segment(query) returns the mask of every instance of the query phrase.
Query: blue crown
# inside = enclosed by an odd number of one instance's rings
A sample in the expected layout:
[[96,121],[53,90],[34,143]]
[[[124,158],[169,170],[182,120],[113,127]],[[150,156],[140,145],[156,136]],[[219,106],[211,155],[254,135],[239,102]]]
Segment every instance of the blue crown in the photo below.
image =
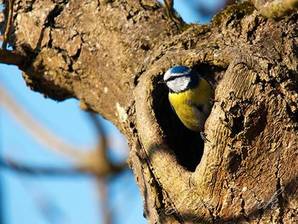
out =
[[190,72],[190,68],[186,66],[175,66],[171,68],[171,73],[177,73],[175,74],[180,73],[185,73]]

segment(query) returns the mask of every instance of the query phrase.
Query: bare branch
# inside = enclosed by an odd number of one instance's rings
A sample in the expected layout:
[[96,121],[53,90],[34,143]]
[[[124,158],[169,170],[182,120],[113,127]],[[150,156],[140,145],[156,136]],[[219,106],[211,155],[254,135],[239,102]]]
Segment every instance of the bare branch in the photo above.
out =
[[112,163],[108,158],[106,153],[107,145],[107,140],[105,135],[104,130],[99,121],[94,117],[94,121],[96,121],[96,126],[101,137],[100,136],[99,144],[95,150],[82,150],[64,142],[64,141],[57,136],[52,133],[40,124],[29,114],[20,106],[14,100],[3,87],[0,86],[0,105],[8,111],[37,141],[43,144],[48,148],[58,153],[62,154],[75,161],[74,165],[76,169],[84,172],[88,172],[100,177],[120,172],[128,167],[125,163],[117,165]]
[[0,49],[0,63],[2,63],[10,65],[15,65],[19,67],[19,68],[23,68],[25,64],[26,60],[26,58],[22,55],[15,51],[10,51],[2,49]]
[[23,164],[17,161],[10,159],[8,159],[0,158],[0,168],[6,169],[12,171],[22,174],[32,176],[47,176],[60,177],[71,176],[69,177],[88,175],[92,174],[92,173],[85,171],[87,170],[82,170],[75,167],[67,167],[63,168],[53,167],[44,167],[29,165]]
[[77,159],[82,158],[85,153],[78,148],[66,143],[61,139],[57,136],[52,133],[35,120],[33,117],[20,106],[16,102],[3,87],[0,86],[0,105],[5,109],[21,124],[22,124],[25,129],[40,143],[44,145],[48,148],[56,152],[67,156],[72,159]]
[[97,148],[104,151],[106,157],[106,153],[108,149],[108,142],[105,130],[102,125],[101,121],[99,119],[96,115],[95,113],[89,112],[88,114],[90,119],[92,123],[95,127],[97,131],[98,138],[98,144]]
[[103,222],[101,223],[106,224],[112,224],[112,218],[110,213],[111,213],[110,209],[109,208],[108,202],[107,187],[106,179],[104,178],[97,178],[97,180],[98,194],[101,207],[102,213],[103,219],[102,217]]
[[107,174],[111,174],[120,172],[128,168],[126,162],[119,164],[114,164],[110,159],[108,156],[108,142],[106,134],[101,122],[100,121],[96,114],[90,113],[88,113],[90,119],[95,126],[97,130],[98,136],[98,144],[95,150],[94,150],[87,155],[88,154],[86,154],[84,159],[80,161],[81,168],[82,167],[86,167],[86,169],[92,170],[95,172],[93,173],[99,172],[99,176],[103,176],[102,173],[103,172]]
[[13,10],[14,0],[8,0],[8,13],[6,22],[5,27],[5,31],[3,37],[2,49],[6,50],[7,47],[8,37],[10,33],[13,21]]
[[[111,160],[109,159],[108,154],[108,142],[105,130],[99,118],[94,113],[90,112],[88,114],[91,121],[93,125],[95,125],[97,131],[98,137],[98,142],[97,151],[98,155],[96,158],[101,161],[94,162],[96,162],[98,168],[101,167],[106,167],[104,168],[111,171],[109,172],[121,171],[127,168],[127,164],[125,163],[118,165],[113,164]],[[111,224],[112,222],[112,218],[110,214],[110,210],[108,206],[107,189],[107,185],[106,180],[107,179],[98,177],[97,180],[98,192],[100,203],[102,207],[103,223],[106,224]]]

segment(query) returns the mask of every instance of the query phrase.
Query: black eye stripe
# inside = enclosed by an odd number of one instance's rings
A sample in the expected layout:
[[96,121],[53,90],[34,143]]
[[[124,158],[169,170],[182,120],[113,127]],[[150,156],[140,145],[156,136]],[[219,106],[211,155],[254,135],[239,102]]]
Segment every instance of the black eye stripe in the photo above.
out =
[[169,77],[166,81],[165,79],[165,82],[171,81],[177,78],[184,77],[189,77],[192,75],[190,73],[186,73],[188,74],[184,74],[179,76],[173,76]]

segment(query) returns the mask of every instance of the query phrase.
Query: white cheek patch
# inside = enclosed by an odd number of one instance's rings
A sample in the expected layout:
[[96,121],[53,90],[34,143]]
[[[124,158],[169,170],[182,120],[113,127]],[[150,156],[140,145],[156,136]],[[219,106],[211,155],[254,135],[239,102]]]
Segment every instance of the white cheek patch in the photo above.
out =
[[190,77],[179,77],[178,79],[178,77],[174,79],[169,81],[166,83],[169,88],[173,91],[176,92],[180,92],[186,90],[190,82]]

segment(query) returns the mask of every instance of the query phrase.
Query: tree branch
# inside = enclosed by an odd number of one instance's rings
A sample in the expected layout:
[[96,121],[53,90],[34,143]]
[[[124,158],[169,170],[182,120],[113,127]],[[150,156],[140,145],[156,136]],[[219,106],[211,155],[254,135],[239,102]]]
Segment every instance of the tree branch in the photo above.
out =
[[45,167],[29,165],[23,164],[17,161],[10,159],[8,159],[0,158],[0,168],[8,170],[19,173],[20,174],[32,176],[37,176],[58,177],[70,177],[87,175],[91,175],[94,173],[89,172],[86,170],[82,170],[78,168],[74,167],[65,168],[49,167]]
[[20,106],[14,100],[2,86],[0,86],[0,105],[10,113],[37,141],[45,145],[49,149],[66,156],[70,159],[74,160],[75,164],[74,165],[78,170],[92,173],[99,176],[105,176],[116,173],[120,172],[127,168],[126,163],[120,164],[114,164],[108,159],[107,152],[108,145],[104,130],[99,121],[94,115],[89,115],[94,118],[92,120],[96,126],[99,134],[99,142],[97,147],[93,150],[82,150],[71,145],[67,144],[61,139],[57,136],[53,134],[39,123],[33,119],[33,117],[29,114]]
[[100,171],[100,177],[102,172],[107,173],[118,173],[128,168],[127,163],[125,162],[118,164],[113,163],[109,157],[108,152],[108,142],[106,134],[101,122],[99,118],[95,113],[89,112],[88,115],[93,125],[95,125],[97,132],[98,139],[98,143],[96,149],[82,160],[81,161],[81,167],[87,166],[86,167],[86,169],[92,170],[96,173],[98,171]]
[[6,50],[8,41],[8,38],[12,28],[13,22],[13,11],[14,1],[16,0],[7,0],[6,7],[8,7],[7,11],[8,13],[8,14],[5,25],[5,31],[3,37],[2,49],[5,50]]
[[15,65],[19,67],[20,69],[23,68],[26,62],[26,57],[20,54],[16,51],[10,51],[2,49],[0,49],[0,63],[2,63],[10,65]]
[[35,139],[37,141],[46,146],[46,148],[50,149],[56,152],[67,156],[71,159],[79,160],[86,153],[81,150],[69,144],[67,144],[61,139],[57,136],[52,133],[39,123],[27,112],[20,106],[15,101],[5,89],[3,86],[0,86],[0,105],[10,113]]
[[106,224],[111,224],[113,223],[112,220],[111,212],[109,207],[108,198],[108,190],[107,185],[106,178],[97,178],[96,182],[97,182],[98,193],[100,204],[101,208],[102,207],[101,211],[103,218],[102,217],[103,222],[101,223]]

